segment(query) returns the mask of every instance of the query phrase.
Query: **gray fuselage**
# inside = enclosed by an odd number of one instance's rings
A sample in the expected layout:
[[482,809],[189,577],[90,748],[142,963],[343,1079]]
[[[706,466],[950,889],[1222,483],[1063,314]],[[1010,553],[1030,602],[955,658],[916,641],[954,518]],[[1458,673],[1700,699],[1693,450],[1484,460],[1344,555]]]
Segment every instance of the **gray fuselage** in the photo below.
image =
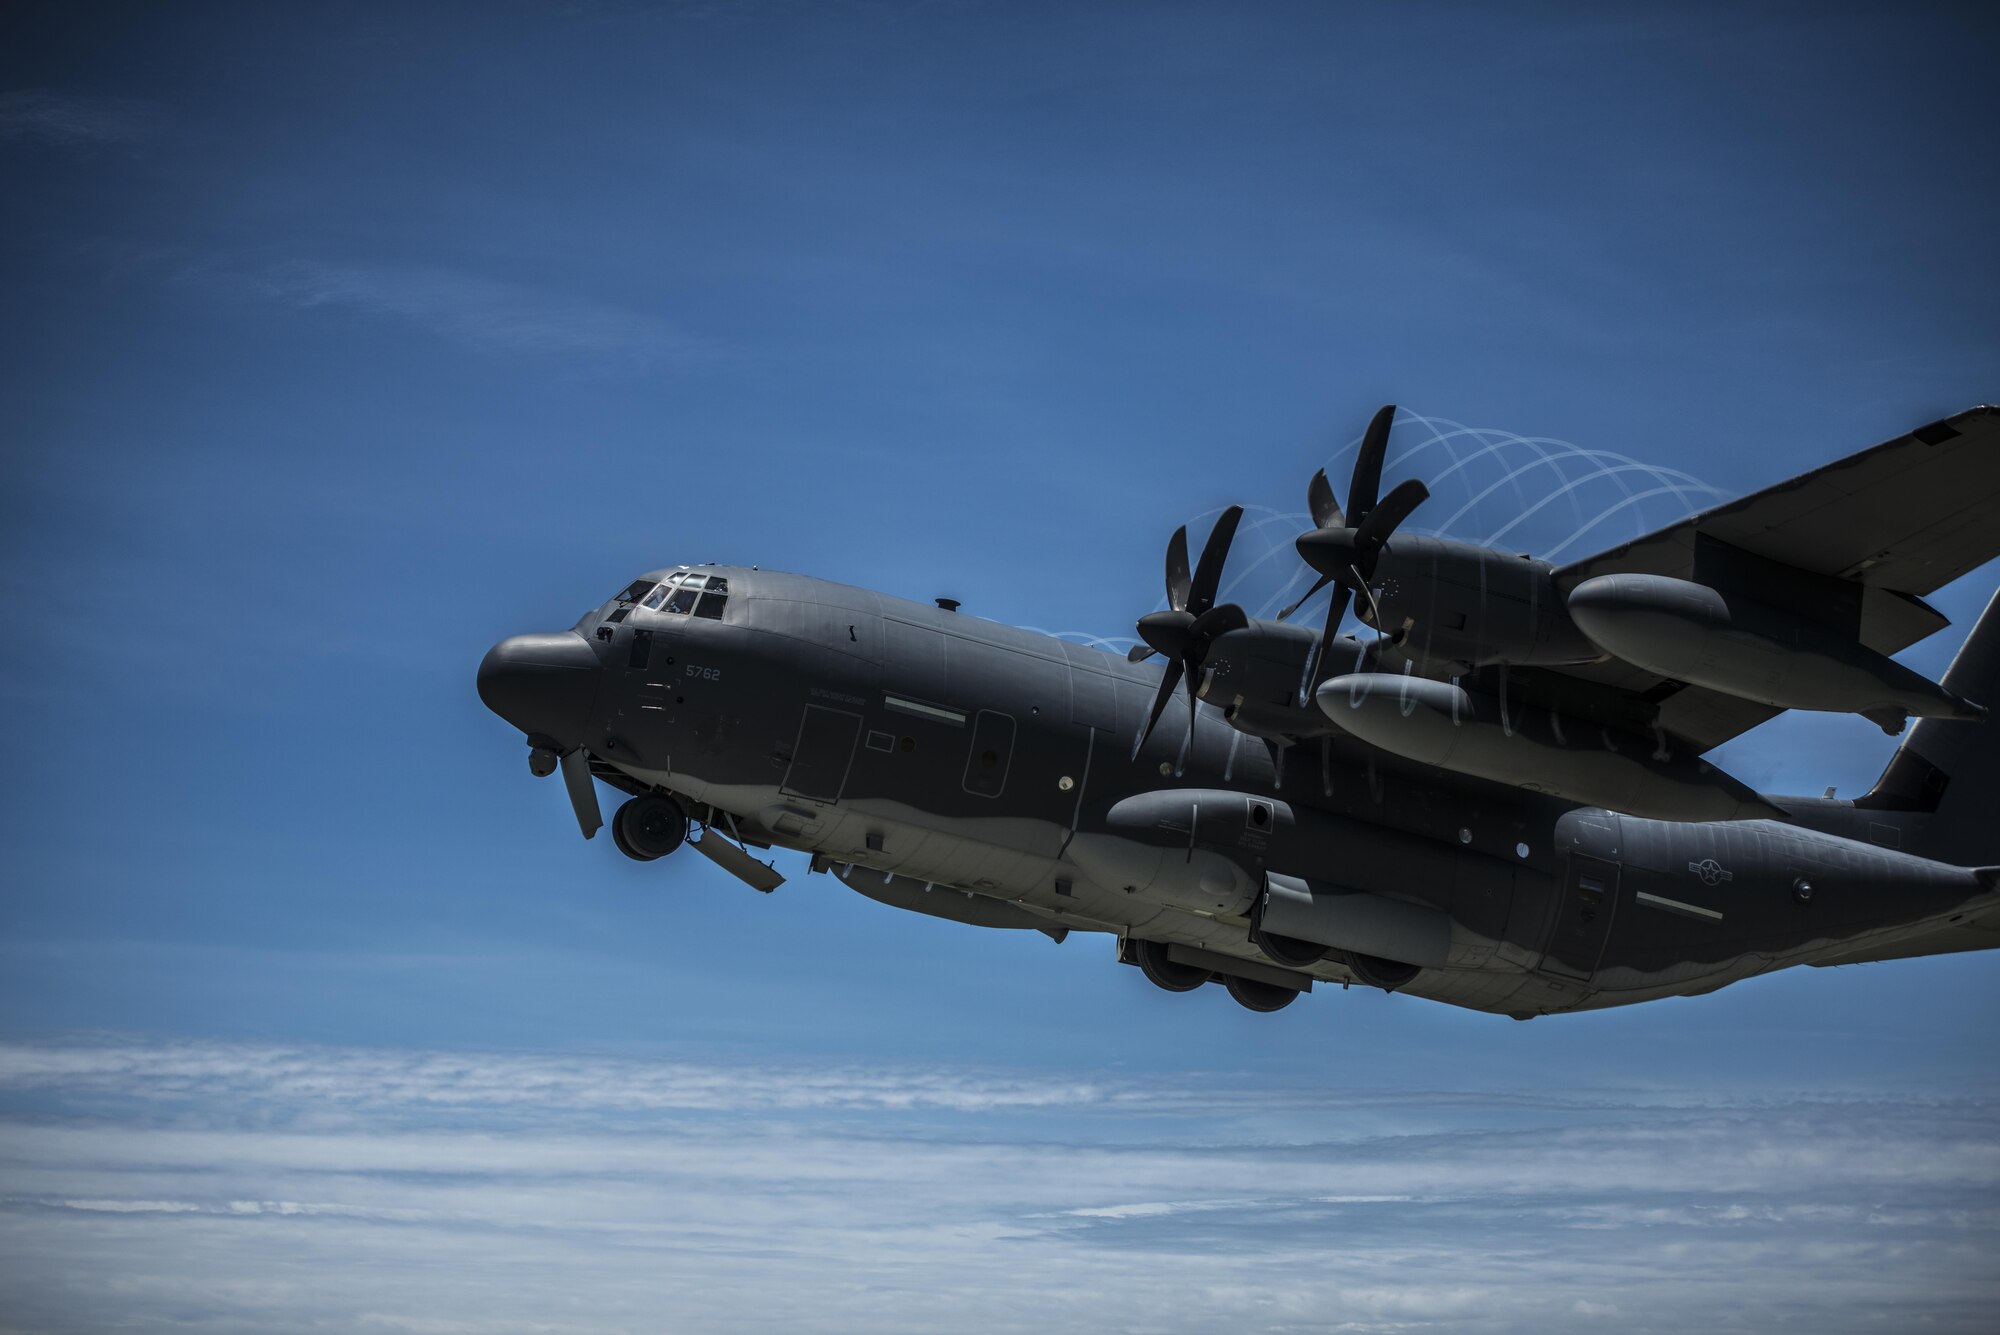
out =
[[[1520,1017],[1704,992],[1755,973],[1834,957],[1935,929],[1994,900],[1975,873],[1900,852],[1903,824],[1832,801],[1776,799],[1791,819],[1682,823],[1638,819],[1402,761],[1339,733],[1282,745],[1242,731],[1206,702],[1194,723],[1174,705],[1135,756],[1133,746],[1158,686],[1160,667],[975,617],[799,575],[713,565],[696,571],[728,581],[720,618],[609,602],[575,626],[602,666],[580,745],[629,791],[669,791],[749,844],[799,849],[864,893],[922,911],[998,926],[1104,931],[1235,960],[1267,974],[1276,967],[1250,940],[1251,912],[1271,873],[1390,902],[1439,924],[1436,951],[1398,990],[1466,1007]],[[1322,982],[1370,981],[1338,950],[1301,971]]]

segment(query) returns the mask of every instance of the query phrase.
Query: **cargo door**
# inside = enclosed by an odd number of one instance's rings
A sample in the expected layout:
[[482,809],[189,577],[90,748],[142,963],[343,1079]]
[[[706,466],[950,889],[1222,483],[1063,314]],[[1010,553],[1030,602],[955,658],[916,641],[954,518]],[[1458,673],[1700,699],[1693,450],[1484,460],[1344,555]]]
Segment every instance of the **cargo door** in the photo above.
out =
[[1572,979],[1587,980],[1595,971],[1610,929],[1617,898],[1620,864],[1572,852],[1547,948],[1540,967],[1543,972]]

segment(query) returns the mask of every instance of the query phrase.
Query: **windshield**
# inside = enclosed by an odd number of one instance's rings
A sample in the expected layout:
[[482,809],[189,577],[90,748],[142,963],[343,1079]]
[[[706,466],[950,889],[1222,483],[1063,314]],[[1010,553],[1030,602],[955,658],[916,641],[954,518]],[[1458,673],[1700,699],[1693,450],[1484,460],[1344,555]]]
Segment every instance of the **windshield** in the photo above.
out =
[[619,608],[608,619],[622,621],[635,602],[648,611],[718,620],[723,619],[728,591],[728,578],[691,571],[676,571],[658,582],[648,579],[635,580],[618,597]]
[[622,603],[633,603],[646,596],[648,592],[656,587],[655,582],[648,579],[641,578],[632,582],[625,590],[618,595],[616,601]]
[[670,577],[646,602],[646,606],[669,614],[688,615],[710,619],[723,619],[728,589],[727,578],[690,572]]

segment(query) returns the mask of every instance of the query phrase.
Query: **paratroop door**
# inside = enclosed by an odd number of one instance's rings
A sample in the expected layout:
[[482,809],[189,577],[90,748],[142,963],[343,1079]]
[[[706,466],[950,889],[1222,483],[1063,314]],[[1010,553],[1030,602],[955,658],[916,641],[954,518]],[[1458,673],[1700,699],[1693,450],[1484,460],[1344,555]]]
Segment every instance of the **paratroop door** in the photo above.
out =
[[1581,980],[1589,978],[1595,971],[1606,942],[1616,904],[1620,866],[1616,863],[1572,852],[1548,946],[1541,967],[1543,971]]
[[855,752],[862,718],[859,714],[812,705],[807,705],[791,762],[782,786],[782,792],[822,802],[835,802],[841,796]]
[[1003,791],[1011,762],[1016,730],[1015,720],[1008,714],[982,709],[976,716],[963,784],[967,792],[986,797],[999,797]]

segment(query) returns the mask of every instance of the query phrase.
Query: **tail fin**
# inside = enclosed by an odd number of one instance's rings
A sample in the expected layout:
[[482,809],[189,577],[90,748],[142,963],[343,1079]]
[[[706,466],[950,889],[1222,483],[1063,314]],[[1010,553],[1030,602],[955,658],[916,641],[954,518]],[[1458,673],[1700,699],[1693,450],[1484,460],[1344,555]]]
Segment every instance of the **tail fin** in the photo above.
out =
[[2000,862],[2000,593],[1995,593],[1942,679],[1946,690],[1995,710],[1992,721],[1969,722],[1929,718],[1918,719],[1870,793],[1855,802],[1858,808],[1915,814],[1905,829],[1904,851],[1963,867]]

